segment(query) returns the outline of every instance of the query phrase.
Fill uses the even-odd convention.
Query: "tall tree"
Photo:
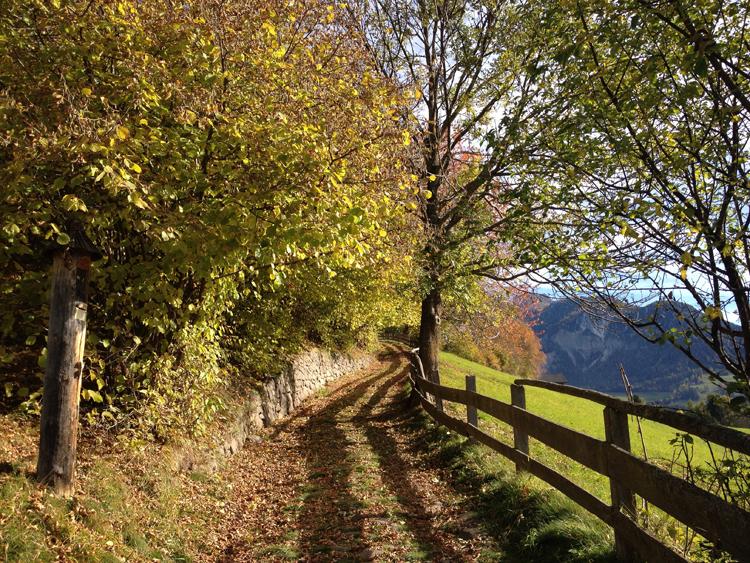
[[[421,186],[419,214],[425,236],[422,258],[423,278],[419,345],[426,376],[437,380],[441,314],[445,294],[466,283],[467,276],[496,275],[497,267],[507,262],[511,254],[502,242],[509,240],[512,229],[524,225],[520,218],[534,206],[530,184],[518,174],[518,164],[533,150],[545,110],[536,103],[544,70],[538,66],[544,46],[533,28],[533,15],[525,3],[502,0],[437,0],[363,0],[348,8],[382,73],[414,92],[415,100],[408,118],[415,132],[413,167]]]

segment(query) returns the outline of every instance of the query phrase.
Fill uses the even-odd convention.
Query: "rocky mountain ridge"
[[[619,369],[622,364],[635,392],[648,400],[670,404],[684,403],[688,400],[699,400],[706,392],[719,392],[718,388],[707,382],[702,369],[669,343],[653,344],[641,337],[623,323],[604,311],[599,315],[590,315],[577,304],[569,300],[542,298],[538,321],[534,328],[541,341],[547,360],[544,379],[559,381],[563,380],[572,385],[598,390],[603,392],[620,394],[625,391]],[[632,311],[643,319],[652,315],[657,304],[652,303]],[[695,351],[704,361],[712,362],[712,352],[704,345],[695,344]],[[659,314],[668,326],[679,326],[676,314],[662,310]],[[684,305],[686,314],[698,314],[688,305]]]

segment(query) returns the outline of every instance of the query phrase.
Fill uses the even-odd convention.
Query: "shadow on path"
[[[370,445],[378,455],[381,461],[379,469],[382,480],[396,497],[398,502],[403,509],[402,515],[407,526],[414,536],[421,550],[433,560],[454,561],[463,560],[462,554],[455,551],[451,545],[444,541],[441,532],[436,525],[441,506],[437,499],[426,499],[421,493],[414,480],[431,478],[429,474],[421,473],[416,469],[410,471],[412,464],[401,455],[398,443],[392,433],[401,431],[399,424],[395,422],[408,408],[408,398],[404,393],[402,382],[408,376],[409,364],[401,365],[396,374],[385,381],[377,388],[369,400],[360,411],[360,416],[366,421],[365,434]],[[376,416],[372,413],[379,408]]]
[[[381,363],[375,373],[336,390],[327,406],[311,414],[306,424],[299,428],[301,446],[304,450],[308,472],[301,511],[298,520],[298,547],[307,561],[343,561],[425,559],[436,561],[460,561],[466,558],[454,548],[456,538],[446,541],[446,532],[439,527],[442,506],[439,499],[429,496],[429,487],[420,486],[420,481],[429,480],[434,476],[425,473],[412,461],[397,440],[401,418],[408,405],[402,384],[408,373],[409,365],[398,348],[391,347],[379,357]]]
[[[352,424],[350,411],[383,375],[383,370],[374,374],[346,385],[334,391],[334,399],[323,409],[312,414],[306,423],[298,429],[308,471],[307,484],[303,493],[303,505],[298,521],[300,551],[312,561],[335,560],[360,560],[368,558],[363,554],[368,546],[364,534],[365,505],[352,493],[352,477],[356,462],[352,451],[360,445],[345,430]],[[381,355],[380,360],[389,359],[385,372],[394,371],[400,363],[396,354]]]
[[[293,561],[465,561],[609,562],[614,558],[606,526],[589,525],[571,505],[555,501],[546,491],[535,491],[526,480],[482,463],[487,452],[429,422],[428,416],[409,406],[405,382],[410,364],[393,345],[367,369],[347,375],[310,400],[274,430],[273,439],[259,441],[242,454],[231,477],[236,493],[222,536],[220,562]]]

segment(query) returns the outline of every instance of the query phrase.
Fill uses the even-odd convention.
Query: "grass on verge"
[[[0,561],[14,562],[71,560],[112,562],[127,561],[190,561],[211,550],[209,530],[215,529],[223,501],[227,494],[226,486],[214,477],[195,472],[191,475],[174,473],[163,456],[152,448],[141,450],[125,445],[84,443],[79,445],[77,492],[73,499],[58,498],[36,483],[33,475],[38,431],[34,422],[10,415],[2,415],[0,419],[5,439],[0,445]]]
[[[420,410],[411,419],[412,430],[420,433],[425,448],[432,452],[437,463],[450,472],[450,480],[468,499],[473,518],[498,543],[503,552],[483,554],[482,560],[508,563],[599,562],[615,561],[612,530],[562,495],[525,474],[517,475],[502,456],[481,445],[449,431],[434,422]]]
[[[633,454],[658,465],[679,477],[689,480],[691,475],[699,475],[702,470],[708,476],[712,475],[712,452],[719,461],[726,454],[725,449],[715,445],[711,447],[701,439],[682,438],[674,445],[669,442],[684,434],[671,427],[648,420],[641,420],[643,443],[639,434],[635,416],[628,416]],[[603,405],[541,388],[526,387],[526,408],[535,414],[598,439],[604,439]],[[637,496],[638,522],[663,542],[692,560],[716,561],[719,555],[701,536],[653,505],[647,505]],[[458,388],[465,388],[465,374],[476,375],[478,393],[510,403],[510,384],[517,378],[448,353],[441,353],[441,378],[443,384]],[[605,502],[610,503],[609,480],[541,443],[530,439],[530,454],[536,459],[560,473]],[[512,427],[480,412],[479,428],[509,444],[513,443]],[[465,406],[447,403],[446,408],[454,417],[465,419]],[[513,463],[501,456],[497,456],[499,465],[508,471],[513,471]],[[530,478],[537,486],[550,488],[538,479]],[[699,479],[695,484],[704,488],[710,485]],[[686,458],[691,460],[688,468]]]
[[[528,411],[598,439],[604,439],[603,406],[594,402],[539,388],[526,387],[526,403]],[[465,388],[465,374],[476,375],[478,393],[510,403],[510,384],[517,378],[449,353],[441,353],[441,378],[444,385],[459,388]],[[608,479],[560,454],[554,450],[532,439],[530,445],[531,454],[540,461],[565,475],[606,502],[610,500]],[[676,429],[648,420],[640,420],[648,459],[662,466],[668,465],[674,454],[674,448],[669,442],[678,434]],[[507,443],[512,443],[512,428],[490,416],[480,412],[480,427],[501,438]],[[710,452],[704,442],[695,439],[692,451],[692,467],[705,466],[710,462]],[[630,416],[631,449],[636,456],[643,457],[643,449],[635,418]],[[465,415],[465,407],[456,404],[454,413],[462,419]],[[508,468],[513,465],[507,460]]]

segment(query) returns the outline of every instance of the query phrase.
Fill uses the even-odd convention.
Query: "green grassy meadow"
[[[599,439],[604,439],[603,406],[590,401],[538,388],[526,387],[527,410],[555,422]],[[476,375],[478,393],[510,403],[510,385],[517,377],[484,366],[443,351],[440,356],[441,364],[441,382],[445,385],[458,388],[465,388],[465,374]],[[531,439],[530,452],[532,456],[561,473],[608,503],[610,499],[608,479],[560,454],[551,448]],[[664,467],[668,467],[675,454],[675,447],[668,443],[677,435],[677,430],[661,424],[642,419],[641,424],[648,459]],[[511,427],[480,411],[480,428],[512,445],[512,431]],[[692,467],[708,464],[711,452],[704,442],[696,439],[690,452]],[[643,457],[643,449],[635,418],[630,416],[631,448],[634,454]],[[463,419],[465,406],[455,404],[448,407]],[[682,455],[673,468],[675,473],[680,474],[685,459]],[[714,453],[718,454],[719,447],[714,446]]]

